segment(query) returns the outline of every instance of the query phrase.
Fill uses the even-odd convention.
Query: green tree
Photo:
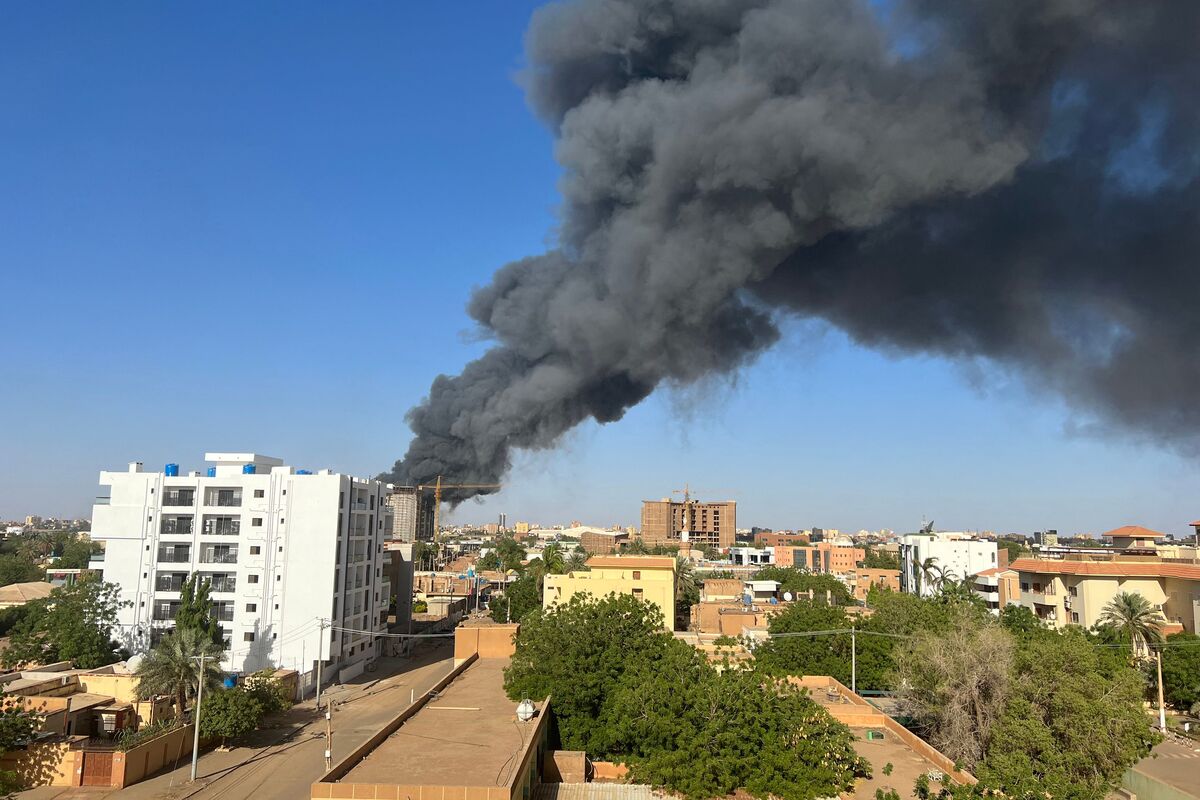
[[[1012,633],[1017,636],[1024,636],[1045,630],[1045,626],[1032,610],[1024,606],[1009,604],[1000,611],[999,618],[1001,624]]]
[[[58,569],[84,569],[88,568],[92,555],[100,550],[99,546],[90,541],[73,535],[57,550],[58,558],[53,565]]]
[[[29,663],[49,663],[57,661],[70,661],[80,668],[88,669],[106,665],[121,660],[120,645],[111,639],[111,632],[116,626],[117,612],[124,604],[119,599],[119,587],[90,577],[73,585],[56,587],[47,598],[26,603],[27,614],[12,629],[9,648],[0,655],[0,662],[7,666]]]
[[[6,554],[0,556],[0,587],[18,583],[41,581],[45,579],[45,571],[37,565],[31,557],[21,554]]]
[[[986,786],[1002,790],[1011,798],[1053,797],[1057,800],[1100,800],[1114,787],[1126,769],[1148,753],[1156,738],[1141,707],[1143,683],[1138,673],[1126,664],[1105,662],[1082,631],[1069,629],[1060,633],[1048,630],[1019,639],[1005,711],[993,727],[986,757],[974,772]]]
[[[217,618],[213,613],[213,604],[210,598],[211,582],[197,573],[192,573],[180,586],[180,600],[175,619],[175,630],[190,629],[196,630],[215,644],[224,648],[223,637]]]
[[[610,595],[599,600],[577,595],[566,603],[524,618],[515,643],[515,651],[505,674],[505,688],[509,697],[518,700],[526,697],[537,700],[553,695],[555,712],[564,749],[598,751],[591,742],[598,733],[598,719],[604,700],[631,662],[649,652],[661,652],[665,642],[674,638],[662,629],[660,612],[652,605],[636,600],[631,595]]]
[[[41,727],[41,718],[39,714],[25,709],[23,705],[8,701],[8,695],[0,690],[0,755],[24,746],[34,738],[36,731]],[[25,787],[16,771],[0,770],[0,796],[9,797]]]
[[[1162,665],[1164,692],[1165,700],[1178,710],[1187,711],[1195,704],[1200,702],[1200,636],[1188,633],[1176,633],[1167,637],[1166,646],[1162,648]]]
[[[755,665],[763,671],[773,675],[829,675],[849,686],[851,679],[850,634],[802,635],[797,634],[849,629],[850,621],[841,607],[801,600],[769,620],[770,639],[758,645],[755,651]]]
[[[520,621],[531,612],[541,608],[542,601],[539,577],[531,575],[523,575],[508,584],[502,593],[493,594],[490,604],[490,614],[493,620],[504,623]]]
[[[1008,551],[1009,563],[1030,552],[1021,543],[1011,540],[1001,540],[997,542],[998,547]]]
[[[203,632],[193,628],[183,628],[164,635],[157,645],[142,657],[136,668],[139,696],[146,699],[159,695],[172,695],[181,714],[187,707],[188,701],[196,695],[197,686],[203,679],[206,692],[219,686],[221,679],[220,661],[224,650],[211,641]],[[200,658],[205,655],[204,669],[202,674]]]
[[[423,541],[418,541],[413,543],[413,561],[415,569],[419,570],[430,569],[434,569],[438,554],[438,549],[434,544]]]
[[[917,578],[918,576],[918,586],[922,591],[926,587],[936,587],[940,580],[941,574],[940,568],[936,564],[937,559],[934,557],[928,557],[918,564]]]
[[[541,565],[543,569],[543,574],[563,574],[566,570],[566,560],[565,553],[561,545],[552,542],[544,547],[540,557]]]
[[[264,714],[263,705],[256,696],[239,688],[233,689],[219,689],[211,693],[205,693],[201,703],[200,714],[200,735],[204,738],[220,738],[223,744],[246,735],[255,730],[261,721]]]
[[[1154,606],[1141,594],[1129,592],[1120,592],[1102,609],[1099,619],[1099,624],[1124,635],[1129,641],[1134,654],[1142,653],[1151,645],[1160,643],[1163,638],[1160,625],[1165,621],[1160,610]]]
[[[872,548],[866,548],[866,554],[863,563],[864,568],[879,569],[900,570],[900,562],[897,554]]]
[[[699,585],[693,564],[688,558],[682,555],[676,555],[675,623],[677,628],[685,628],[690,618],[690,608],[699,601]]]
[[[256,698],[262,707],[265,714],[278,713],[286,710],[292,706],[292,698],[283,682],[268,672],[264,672],[249,675],[242,685],[241,689]]]
[[[522,562],[526,557],[526,549],[512,537],[505,536],[496,541],[494,550],[500,561],[501,570],[522,572],[523,567]]]
[[[577,548],[569,557],[566,563],[566,572],[586,571],[588,568],[586,563],[588,557],[585,551]]]
[[[479,570],[497,571],[501,569],[502,564],[499,556],[495,550],[491,550],[480,558],[477,565]]]

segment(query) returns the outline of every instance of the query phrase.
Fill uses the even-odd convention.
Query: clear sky
[[[9,8],[0,27],[0,364],[0,517],[89,514],[98,472],[139,459],[156,470],[169,460],[199,470],[205,450],[247,450],[278,456],[298,466],[375,474],[404,452],[410,435],[402,418],[439,372],[454,372],[483,349],[463,310],[469,290],[508,260],[544,250],[554,239],[557,173],[550,135],[530,116],[514,79],[532,1],[431,3],[26,4]],[[1058,402],[987,367],[862,351],[836,332],[793,321],[782,344],[732,381],[657,394],[616,425],[583,425],[556,451],[522,455],[503,494],[459,508],[450,519],[487,521],[503,510],[511,520],[636,524],[640,499],[661,497],[687,483],[739,501],[739,526],[915,529],[924,514],[945,529],[1100,531],[1133,522],[1180,534],[1200,512],[1195,464],[1149,445],[1101,436]]]

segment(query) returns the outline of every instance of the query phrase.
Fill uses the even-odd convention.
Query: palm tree
[[[698,585],[693,565],[690,560],[679,554],[676,558],[676,599],[677,603],[696,593],[698,589]]]
[[[194,628],[184,628],[166,634],[152,650],[145,654],[136,668],[139,695],[145,699],[158,695],[170,695],[174,697],[180,714],[185,710],[188,698],[194,697],[201,677],[200,656],[205,656],[203,674],[204,688],[217,688],[221,679],[220,661],[223,655],[223,648],[213,642],[202,632]]]
[[[937,559],[934,557],[928,557],[917,564],[918,574],[918,592],[920,595],[922,589],[928,585],[936,585],[936,580],[939,570],[936,564]]]
[[[581,550],[575,550],[566,561],[565,570],[568,572],[583,571],[587,569],[587,554]]]
[[[1099,623],[1129,637],[1132,650],[1135,657],[1148,645],[1160,643],[1163,639],[1161,625],[1165,620],[1160,610],[1154,606],[1140,593],[1122,592],[1114,596],[1101,612]]]
[[[551,574],[562,574],[566,569],[566,560],[563,548],[560,544],[555,543],[551,543],[544,548],[541,555],[542,564],[545,572]]]

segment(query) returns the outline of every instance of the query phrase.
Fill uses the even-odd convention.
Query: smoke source
[[[469,299],[469,314],[497,344],[456,376],[438,376],[426,400],[407,415],[416,437],[390,477],[400,481],[498,482],[509,466],[513,448],[547,448],[584,419],[613,422],[665,381],[680,385],[740,368],[780,338],[775,323],[785,313],[826,320],[869,347],[992,360],[1110,425],[1191,449],[1200,430],[1198,335],[1200,166],[1200,3],[1085,0],[580,0],[546,6],[534,15],[527,35],[525,84],[532,109],[556,132],[564,201],[558,249],[505,266]]]

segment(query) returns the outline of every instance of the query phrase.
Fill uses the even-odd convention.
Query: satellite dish
[[[134,673],[144,658],[144,654],[136,654],[126,660],[126,669]]]
[[[784,593],[783,597],[784,601],[789,602],[793,600],[793,594],[789,591]]]
[[[517,719],[523,722],[527,722],[532,719],[536,712],[536,708],[530,699],[524,698],[519,704],[516,710]]]

